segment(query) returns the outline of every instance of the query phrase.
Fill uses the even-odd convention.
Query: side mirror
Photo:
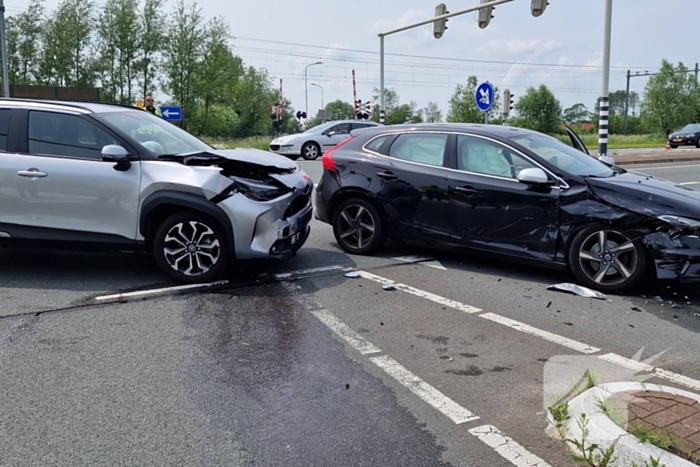
[[[528,168],[521,170],[518,174],[518,180],[523,183],[529,184],[542,185],[549,185],[553,183],[542,169],[538,168]]]
[[[330,137],[337,134],[335,131],[332,131],[328,133],[327,136]]]
[[[131,162],[128,157],[129,155],[128,151],[123,147],[118,145],[108,145],[103,147],[101,152],[102,160],[106,162],[113,162],[117,164],[113,168],[118,171],[126,171],[131,167]]]
[[[614,167],[615,165],[615,161],[613,157],[607,156],[602,156],[598,158],[598,160],[611,167]]]

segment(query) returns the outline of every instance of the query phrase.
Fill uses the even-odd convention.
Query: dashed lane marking
[[[546,462],[528,451],[522,446],[509,437],[504,434],[494,426],[490,425],[484,425],[467,431],[473,435],[497,452],[501,456],[517,467],[551,467]]]
[[[310,311],[311,313],[330,329],[360,353],[364,355],[381,352],[381,350],[372,344],[341,321],[327,310]]]
[[[630,359],[613,353],[609,353],[601,356],[599,358],[606,361],[617,364],[626,368],[641,372],[653,373],[657,377],[688,387],[696,391],[700,391],[700,381],[660,368],[635,360]]]
[[[162,288],[145,290],[122,293],[95,297],[95,301],[101,301],[117,299],[140,297],[163,294],[174,293],[186,290],[191,290],[202,289],[220,285],[224,285],[230,282],[227,280],[201,284],[194,284]]]

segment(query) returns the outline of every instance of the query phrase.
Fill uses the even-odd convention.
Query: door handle
[[[25,170],[21,170],[17,172],[17,175],[22,177],[33,178],[42,178],[47,176],[47,174],[43,172],[42,172],[35,168],[30,168],[32,169]]]
[[[455,187],[455,191],[462,193],[469,194],[474,194],[479,192],[479,190],[477,190],[471,187],[467,186],[463,187]]]
[[[379,177],[388,180],[394,180],[398,178],[399,177],[390,172],[380,172],[376,174]]]

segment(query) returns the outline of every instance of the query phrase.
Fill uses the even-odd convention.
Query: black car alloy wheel
[[[161,269],[175,279],[181,282],[191,283],[206,282],[216,279],[226,269],[228,262],[228,248],[225,234],[222,228],[214,221],[205,216],[194,213],[179,213],[171,216],[163,222],[156,232],[153,247],[157,262]]]
[[[333,220],[333,228],[335,237],[341,247],[348,252],[358,254],[368,254],[380,248],[385,241],[385,236],[381,218],[376,208],[369,202],[360,198],[352,198],[341,203],[336,210]]]
[[[643,244],[622,230],[607,226],[591,226],[584,229],[574,238],[569,253],[569,261],[572,272],[583,285],[605,292],[619,292],[627,290],[637,284],[642,277],[646,267],[646,256]]]

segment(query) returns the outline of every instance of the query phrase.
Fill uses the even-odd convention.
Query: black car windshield
[[[683,132],[700,132],[700,124],[688,124],[680,130],[678,131]]]
[[[125,112],[104,113],[94,114],[100,120],[129,136],[143,148],[155,156],[167,154],[178,154],[196,152],[211,151],[213,148],[202,141],[176,126],[145,111],[123,111]]]
[[[520,135],[509,138],[519,145],[533,152],[557,168],[564,172],[575,176],[608,178],[616,174],[608,166],[588,155],[552,137],[542,134],[531,133],[533,134]]]

